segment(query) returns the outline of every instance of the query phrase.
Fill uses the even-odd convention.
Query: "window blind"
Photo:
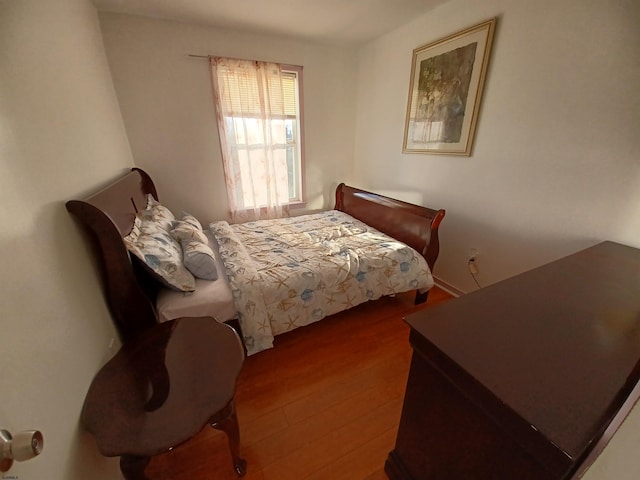
[[[218,65],[217,73],[222,92],[221,99],[223,106],[223,111],[228,112],[233,116],[260,115],[262,101],[269,102],[271,111],[289,117],[296,117],[298,110],[296,90],[297,86],[296,72],[290,71],[282,71],[280,75],[268,73],[267,86],[262,96],[257,78],[258,72],[243,73]]]

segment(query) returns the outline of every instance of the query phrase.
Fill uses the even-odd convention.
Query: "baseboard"
[[[436,285],[437,286],[448,293],[454,296],[455,297],[459,297],[466,294],[462,291],[451,285],[439,278],[434,276],[434,280]]]

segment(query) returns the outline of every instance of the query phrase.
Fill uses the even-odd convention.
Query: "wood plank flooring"
[[[274,348],[247,358],[237,384],[236,403],[241,432],[241,453],[248,463],[246,480],[386,480],[383,466],[388,453],[394,446],[411,354],[408,338],[409,329],[401,318],[412,311],[446,301],[453,297],[436,287],[430,292],[428,304],[414,307],[412,293],[366,303],[311,325],[277,337]],[[183,445],[153,459],[145,472],[151,480],[236,480],[224,434],[206,426],[200,433]]]

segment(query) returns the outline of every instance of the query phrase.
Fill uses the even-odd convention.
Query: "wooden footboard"
[[[441,209],[437,210],[409,203],[349,186],[343,183],[336,188],[336,200],[335,209],[342,211],[356,218],[390,236],[410,246],[422,254],[432,271],[433,271],[439,252],[439,241],[438,230],[441,222],[445,215],[445,210]],[[423,299],[417,297],[417,301]]]

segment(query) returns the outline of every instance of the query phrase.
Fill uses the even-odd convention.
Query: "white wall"
[[[640,3],[629,0],[544,0],[533,2],[514,0],[452,0],[363,48],[359,55],[357,126],[354,175],[355,182],[372,188],[421,191],[426,205],[448,209],[441,227],[441,256],[436,267],[436,275],[464,292],[476,288],[465,266],[470,247],[479,249],[480,279],[484,286],[606,239],[640,247],[640,137],[637,130],[640,123],[640,27]],[[472,157],[401,154],[412,49],[492,17],[498,17],[497,30]]]
[[[375,188],[422,192],[426,205],[448,209],[441,227],[441,252],[435,274],[463,292],[476,287],[465,268],[469,248],[478,248],[481,281],[487,285],[606,239],[640,247],[640,94],[640,3],[634,0],[540,0],[532,3],[518,0],[453,0],[366,46],[359,54],[358,96],[354,177],[356,183]],[[494,16],[498,18],[498,28],[472,157],[405,155],[401,153],[412,49]],[[627,480],[640,478],[640,460],[636,452],[640,441],[640,410],[636,408],[584,478]]]
[[[104,480],[118,478],[117,460],[102,458],[97,452],[93,439],[79,428],[78,419],[86,391],[94,374],[107,357],[109,341],[115,334],[101,294],[97,276],[78,228],[64,209],[64,201],[84,194],[120,174],[133,164],[109,73],[95,10],[86,0],[23,0],[0,2],[0,196],[1,210],[0,249],[3,279],[0,291],[2,372],[0,376],[0,427],[15,433],[23,429],[39,429],[44,433],[45,445],[42,455],[28,462],[16,463],[6,475],[22,479]]]
[[[309,207],[332,205],[331,190],[338,181],[351,179],[351,158],[355,147],[355,179],[359,185],[423,193],[427,204],[449,209],[442,230],[442,253],[437,274],[464,291],[473,287],[464,267],[468,247],[480,248],[482,278],[487,284],[606,238],[640,247],[640,163],[637,127],[640,123],[639,5],[632,0],[539,2],[454,0],[362,49],[356,78],[353,52],[325,46],[110,14],[100,18],[112,72],[137,163],[157,177],[161,194],[174,208],[186,208],[205,218],[220,218],[226,209],[206,61],[186,58],[185,53],[207,53],[301,64],[305,66]],[[133,164],[105,57],[96,13],[86,0],[2,0],[0,4],[0,195],[3,207],[0,249],[5,280],[0,295],[4,316],[0,338],[3,366],[1,379],[0,426],[14,432],[26,428],[40,428],[45,434],[45,453],[30,462],[16,463],[9,473],[23,478],[82,479],[118,478],[117,461],[100,457],[91,438],[77,426],[85,391],[95,371],[110,354],[107,347],[114,332],[88,252],[79,231],[64,209],[64,200],[79,197],[124,171]],[[496,40],[473,156],[466,158],[400,154],[412,48],[492,16],[500,16]],[[585,479],[636,479],[640,474],[635,448],[640,442],[640,413],[635,409]],[[355,146],[353,141],[354,117],[358,119]],[[358,92],[357,116],[352,97]]]
[[[309,210],[333,205],[333,191],[339,182],[350,180],[354,143],[355,115],[355,54],[353,50],[303,42],[291,39],[258,35],[127,15],[100,13],[100,20],[108,59],[135,163],[150,173],[156,182],[162,201],[172,209],[189,211],[204,221],[226,218],[228,212],[208,60],[200,58],[189,58],[187,54],[214,55],[272,61],[303,66],[306,157],[306,183]]]

